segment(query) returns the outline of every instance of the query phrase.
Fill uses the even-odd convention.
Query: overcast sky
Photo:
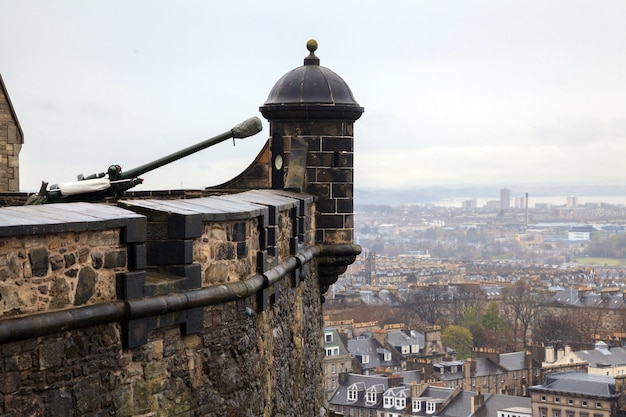
[[[256,115],[264,121],[264,131],[233,146],[231,140],[143,176],[145,182],[138,189],[199,188],[224,182],[248,167],[270,134],[259,110],[277,79],[304,62],[307,39],[317,39],[320,63],[345,79],[365,112],[355,125],[355,187],[489,185],[602,183],[623,184],[626,179],[626,11],[625,0],[423,1],[296,1],[19,0],[0,0],[0,70],[26,136],[20,159],[21,190],[37,190],[42,179],[51,183],[73,181],[77,175],[104,171],[113,163],[129,169],[230,129],[239,122]]]

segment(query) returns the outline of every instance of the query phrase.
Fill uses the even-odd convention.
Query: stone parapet
[[[4,295],[0,304],[0,416],[16,415],[17,410],[24,415],[98,416],[104,414],[122,416],[148,415],[161,416],[318,415],[324,404],[322,385],[322,315],[315,257],[335,254],[336,248],[315,248],[315,197],[281,190],[253,190],[244,193],[184,200],[123,200],[116,206],[80,203],[0,208],[0,294]]]

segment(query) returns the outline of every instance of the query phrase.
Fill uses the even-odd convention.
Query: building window
[[[542,402],[546,402],[546,396],[541,396],[541,400]]]
[[[369,363],[369,355],[364,355],[366,354],[362,355],[362,359],[361,360],[362,364],[366,364]]]
[[[596,408],[602,408],[602,404],[601,402],[597,402],[596,404]]]
[[[572,411],[567,411],[566,413],[566,417],[574,417],[574,414],[576,414]]]
[[[431,414],[435,412],[436,407],[436,403],[434,402],[428,401],[426,405],[426,412],[427,414]]]
[[[349,388],[347,392],[347,400],[350,401],[356,401],[357,399],[357,390],[354,388]]]
[[[329,347],[325,349],[326,355],[327,356],[335,356],[339,355],[339,347]]]
[[[331,389],[335,389],[336,387],[336,380],[334,379],[332,379],[331,385]]]
[[[560,410],[553,410],[553,417],[560,417]]]
[[[395,408],[398,409],[403,409],[405,406],[406,408],[406,398],[396,398],[395,404]]]
[[[574,403],[575,402],[571,399],[568,399],[568,405],[573,405]]]
[[[377,399],[377,393],[374,391],[370,391],[366,393],[366,403],[371,404],[372,404],[376,403]]]
[[[392,408],[394,404],[394,398],[390,396],[384,396],[383,405],[384,408]]]
[[[558,404],[559,402],[560,404],[560,400],[559,397],[555,397],[554,400],[554,402]]]
[[[588,401],[584,400],[583,399],[582,404],[583,407],[587,407],[587,402]]]
[[[325,333],[325,342],[328,343],[332,342],[333,340],[333,334],[331,333]]]
[[[539,416],[542,417],[547,417],[547,408],[543,407],[540,407],[539,410]]]
[[[413,412],[417,412],[421,411],[421,407],[422,403],[420,400],[414,399],[412,402],[412,410]]]
[[[332,364],[331,367],[331,373],[334,374],[336,373],[336,364]]]

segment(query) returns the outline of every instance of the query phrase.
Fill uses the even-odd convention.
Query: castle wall
[[[0,416],[18,415],[41,416],[317,416],[323,406],[321,297],[314,261],[301,263],[295,270],[284,267],[314,242],[314,199],[303,196],[292,198],[272,191],[176,201],[124,201],[120,207],[82,203],[4,208],[0,207],[2,222],[0,250]],[[284,276],[266,287],[230,300],[209,297],[198,307],[204,291],[221,290],[229,285],[248,284],[261,276],[285,269]],[[137,313],[145,300],[163,300],[165,310],[174,295],[191,303],[187,308],[141,318]],[[111,310],[122,311],[120,321],[86,315]],[[58,323],[58,316],[64,313],[90,325]]]

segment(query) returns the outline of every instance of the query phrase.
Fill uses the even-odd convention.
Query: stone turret
[[[262,114],[270,123],[270,138],[255,160],[241,175],[215,188],[236,191],[252,188],[268,188],[308,194],[316,197],[315,230],[315,244],[341,244],[352,243],[354,234],[353,195],[353,124],[365,111],[358,103],[346,82],[330,69],[320,65],[320,59],[315,55],[318,45],[314,39],[306,43],[309,55],[304,58],[304,64],[288,72],[277,81],[260,110]],[[334,257],[327,261],[320,259],[320,283],[323,293],[353,261],[354,257],[341,258]]]

